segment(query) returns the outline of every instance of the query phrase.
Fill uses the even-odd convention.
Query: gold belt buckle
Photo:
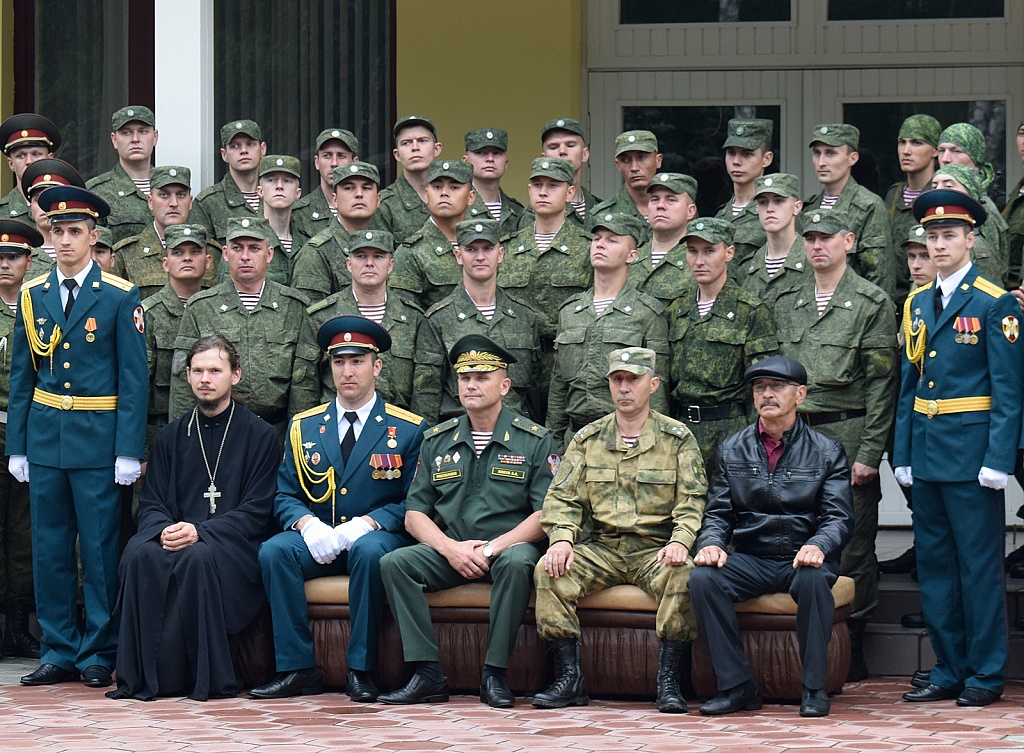
[[[74,400],[72,396],[66,395],[61,398],[60,405],[61,410],[71,410],[73,407]]]
[[[932,418],[939,413],[939,408],[938,404],[936,400],[930,400],[927,404],[927,417]]]

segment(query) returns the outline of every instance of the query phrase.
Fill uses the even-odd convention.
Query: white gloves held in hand
[[[362,536],[374,530],[373,525],[369,523],[361,517],[358,516],[341,524],[340,524],[333,529],[335,534],[335,547],[338,552],[349,550],[356,540]]]
[[[335,560],[339,551],[335,544],[335,530],[318,518],[314,518],[304,525],[300,533],[311,555],[318,564],[329,564]]]
[[[981,467],[977,480],[982,487],[990,488],[996,490],[1002,490],[1006,488],[1008,483],[1008,474],[1005,472],[991,469],[986,467]]]
[[[913,483],[912,467],[908,466],[902,466],[894,468],[894,475],[899,484],[904,487],[911,487]]]
[[[29,481],[29,464],[26,455],[12,455],[9,459],[9,472],[18,482],[25,483]]]
[[[116,484],[124,486],[130,485],[136,481],[141,475],[141,463],[138,459],[129,457],[119,456],[115,459],[114,474],[114,479]]]

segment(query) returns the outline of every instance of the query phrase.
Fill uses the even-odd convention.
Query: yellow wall
[[[0,122],[4,121],[13,114],[14,81],[13,60],[13,41],[14,37],[13,0],[0,0]],[[8,170],[5,161],[0,170],[0,193],[6,194],[13,185],[13,174]]]
[[[435,122],[445,157],[458,158],[464,153],[464,133],[476,127],[499,127],[509,131],[509,168],[501,183],[506,192],[525,203],[530,163],[540,150],[540,130],[548,119],[563,116],[580,118],[583,53],[583,0],[516,0],[504,4],[474,0],[397,0],[397,117],[413,114],[427,115]]]

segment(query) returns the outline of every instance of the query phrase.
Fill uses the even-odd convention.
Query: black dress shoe
[[[446,678],[438,682],[425,679],[422,675],[414,673],[412,677],[404,687],[386,694],[380,695],[378,699],[381,703],[392,705],[407,705],[425,703],[434,703],[447,702],[449,698],[449,686]]]
[[[821,717],[828,716],[830,712],[830,702],[827,693],[822,689],[810,689],[804,686],[799,714],[801,717]]]
[[[347,675],[347,681],[346,685],[347,693],[352,701],[367,703],[376,701],[379,695],[379,690],[373,681],[369,672],[365,671],[350,670]]]
[[[901,623],[902,627],[910,629],[923,629],[927,626],[921,612],[917,613],[910,613],[904,614],[901,618]]]
[[[20,683],[25,686],[39,686],[70,682],[75,682],[79,680],[79,674],[77,670],[67,670],[53,664],[43,664],[36,670],[20,679]]]
[[[313,695],[323,693],[325,688],[323,676],[317,666],[294,671],[278,673],[273,680],[249,691],[252,698],[265,699],[285,698],[300,695]]]
[[[515,696],[509,688],[504,677],[496,675],[492,675],[482,680],[480,691],[480,701],[494,708],[513,708],[515,704]]]
[[[1007,573],[1008,576],[1014,578],[1024,578],[1024,561],[1020,561],[1008,568]]]
[[[957,698],[956,703],[959,706],[986,706],[1000,699],[1001,694],[990,690],[976,687],[966,687]]]
[[[909,691],[903,694],[903,699],[912,702],[928,702],[946,700],[957,698],[963,689],[963,685],[959,685],[948,688],[933,684],[929,684],[925,687]]]
[[[915,547],[911,546],[910,548],[896,558],[877,563],[880,574],[908,574],[916,565],[916,554]]]
[[[83,671],[82,675],[85,686],[96,688],[106,687],[112,684],[112,670],[101,665],[91,665]]]
[[[743,711],[761,710],[763,703],[759,689],[753,681],[748,681],[743,684],[721,694],[704,703],[699,710],[702,715],[723,715]]]
[[[926,688],[930,683],[930,670],[918,670],[913,673],[910,683],[914,688]]]

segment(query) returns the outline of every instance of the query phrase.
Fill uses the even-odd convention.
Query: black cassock
[[[192,412],[161,429],[153,445],[139,505],[138,532],[128,543],[120,561],[120,631],[116,669],[118,688],[107,694],[113,698],[152,699],[159,695],[185,695],[196,700],[231,697],[241,690],[233,669],[230,638],[248,626],[265,601],[257,553],[266,533],[276,491],[276,475],[281,455],[274,428],[237,403],[215,480],[220,495],[213,514],[206,493],[210,484]],[[197,416],[211,472],[214,468],[231,407],[214,417]],[[167,526],[183,521],[195,524],[200,541],[178,552],[165,551],[160,544],[161,533]]]

